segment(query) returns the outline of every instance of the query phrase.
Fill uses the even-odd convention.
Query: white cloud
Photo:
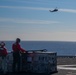
[[[18,21],[18,23],[22,23],[35,24],[50,24],[59,23],[61,23],[56,21],[52,21],[40,20],[23,20],[25,21],[21,20],[23,21]]]
[[[43,20],[32,20],[22,19],[18,19],[6,18],[0,18],[0,21],[3,22],[11,22],[15,23],[28,24],[50,24],[61,23],[57,21],[51,21],[47,20],[49,21]]]
[[[59,9],[59,11],[66,12],[72,13],[76,13],[76,10],[72,9]]]
[[[36,7],[26,7],[14,6],[0,6],[0,8],[11,8],[18,9],[22,9],[35,10],[41,10],[44,11],[42,10],[46,11],[53,10],[53,8],[48,8]],[[74,9],[57,9],[61,12],[65,12],[72,13],[76,13],[76,10]]]
[[[20,9],[25,9],[36,10],[49,10],[51,8],[44,8],[38,7],[40,8],[36,7],[26,7],[14,6],[0,6],[0,8],[9,8]]]

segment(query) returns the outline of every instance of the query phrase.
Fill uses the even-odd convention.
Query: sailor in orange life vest
[[[6,56],[8,53],[7,54],[7,49],[5,48],[5,44],[6,43],[2,42],[0,44],[0,55],[2,58],[3,60],[5,56],[6,58]]]
[[[25,52],[26,54],[26,50],[25,50],[22,48],[21,48],[20,44],[19,44],[21,40],[18,38],[17,38],[15,43],[12,45],[13,53],[13,65],[12,69],[14,73],[16,70],[16,64],[17,66],[17,70],[19,73],[20,69],[20,52]]]

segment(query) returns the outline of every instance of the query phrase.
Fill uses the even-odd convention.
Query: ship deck
[[[59,72],[52,75],[76,75],[76,57],[74,56],[61,56],[57,58],[57,64],[58,70],[57,68],[58,71]]]

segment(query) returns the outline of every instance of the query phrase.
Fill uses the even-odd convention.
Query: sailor
[[[3,60],[5,56],[6,58],[6,56],[8,53],[7,54],[7,49],[5,48],[5,44],[6,43],[2,42],[0,44],[0,55],[2,58]]]
[[[8,53],[7,54],[7,49],[5,48],[5,44],[6,43],[2,42],[0,44],[0,61],[1,59],[0,63],[1,61],[0,68],[2,71],[2,72],[6,72],[7,68],[6,63],[7,65],[6,61],[6,57]]]
[[[21,48],[20,44],[19,44],[21,40],[19,39],[21,38],[17,38],[15,43],[12,45],[13,53],[13,68],[12,66],[13,72],[16,72],[16,65],[17,67],[17,71],[20,72],[20,52],[24,53],[22,52],[26,53],[26,50],[22,49],[24,48]]]

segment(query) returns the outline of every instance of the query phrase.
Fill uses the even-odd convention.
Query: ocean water
[[[56,41],[21,41],[21,43],[20,43],[22,48],[24,48],[26,50],[36,50],[47,49],[47,51],[52,52],[57,52],[57,55],[66,55],[67,56],[68,55],[73,56],[71,55],[75,56],[76,54],[76,42],[70,42]],[[13,41],[5,41],[7,50],[10,51],[12,51],[12,44],[15,42]]]

